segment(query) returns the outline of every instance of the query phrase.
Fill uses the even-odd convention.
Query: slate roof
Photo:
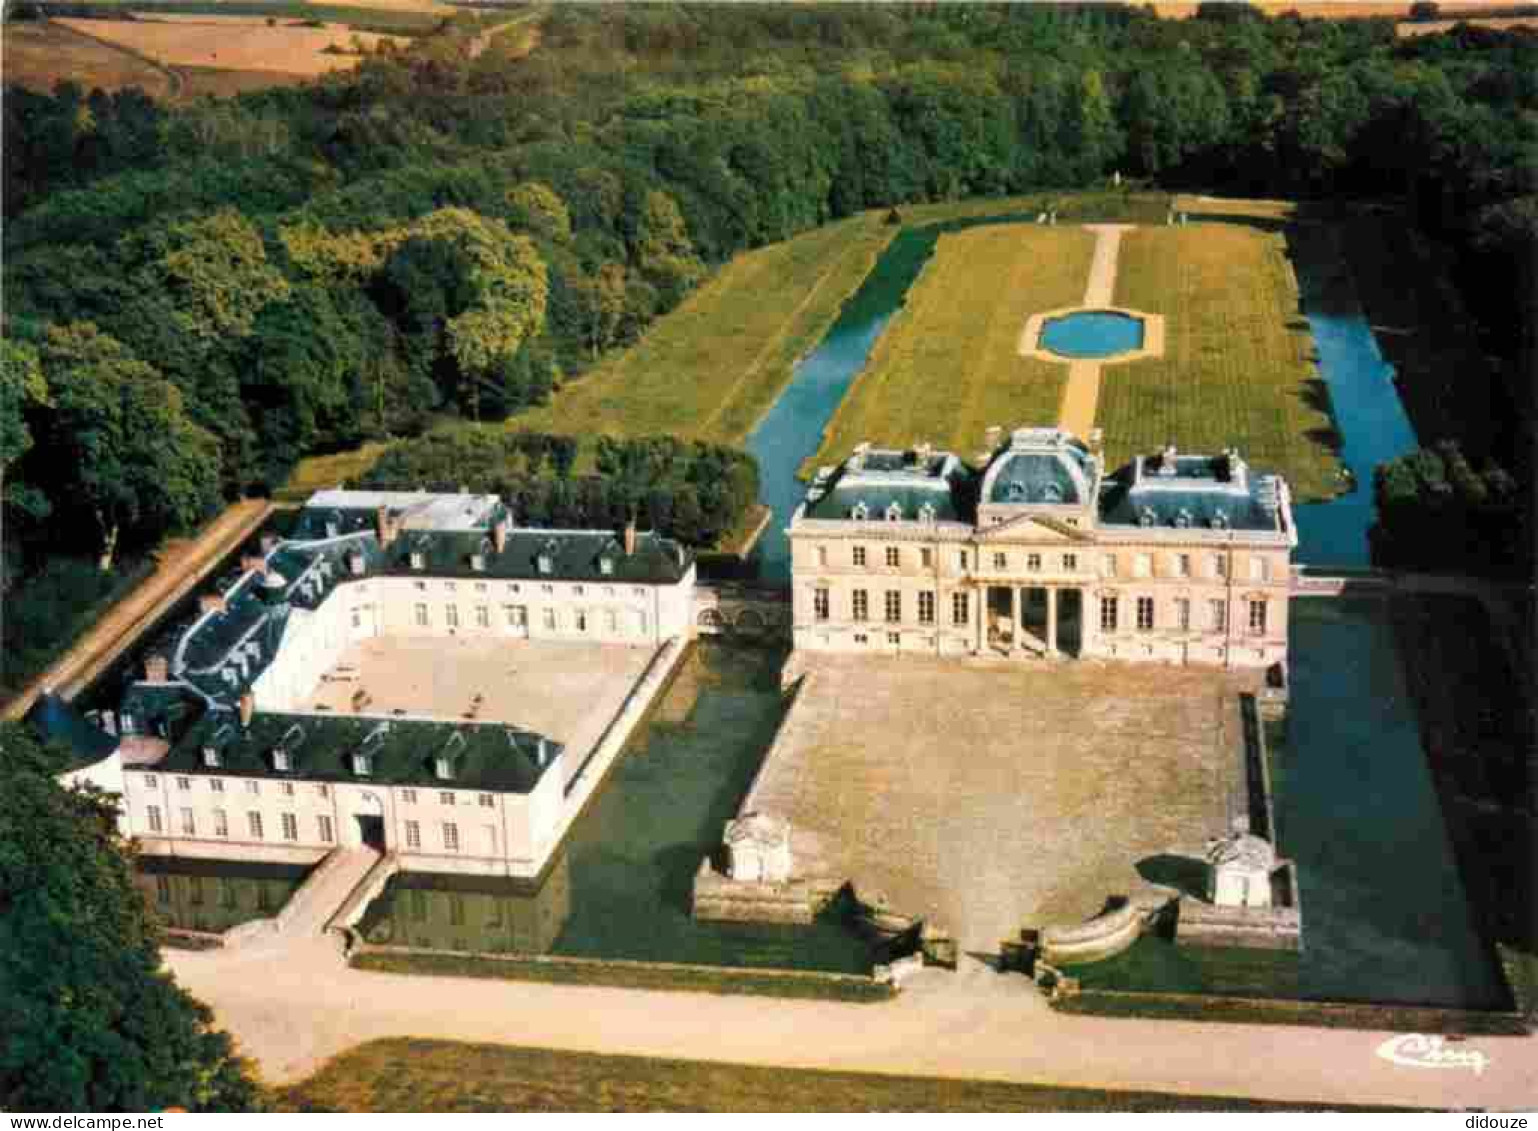
[[[838,467],[822,469],[807,492],[804,515],[807,519],[863,521],[856,517],[857,508],[863,504],[866,521],[884,521],[890,508],[896,504],[900,521],[923,521],[923,507],[933,507],[933,521],[972,521],[975,514],[973,473],[951,453],[877,449],[861,451]]]
[[[508,533],[503,551],[498,553],[488,531],[441,533],[407,532],[400,534],[384,554],[378,571],[386,574],[521,580],[600,581],[671,585],[683,579],[693,562],[693,555],[681,544],[653,533],[637,533],[634,553],[626,555],[621,537],[606,531],[570,531],[521,528]],[[414,568],[411,559],[413,552],[422,554],[422,569]],[[549,557],[550,570],[540,570],[540,557]],[[610,572],[604,572],[604,561],[608,560]],[[480,569],[472,560],[480,557]]]
[[[133,733],[165,737],[173,741],[181,736],[190,725],[195,722],[205,709],[205,701],[182,684],[138,682],[129,687],[119,704],[119,725],[122,730],[122,716],[130,716]]]
[[[118,740],[87,719],[78,709],[53,693],[45,693],[36,700],[26,717],[27,721],[43,739],[67,746],[73,756],[67,770],[77,770],[96,763],[111,755],[118,745]]]
[[[264,712],[254,714],[249,730],[242,730],[236,711],[210,710],[178,740],[155,768],[160,772],[191,775],[206,774],[326,782],[368,782],[437,788],[526,793],[533,789],[564,747],[545,738],[545,763],[539,761],[540,735],[497,723],[368,718]],[[453,741],[454,775],[449,781],[436,777],[435,760]],[[352,755],[367,744],[373,762],[367,777],[352,772]],[[281,745],[290,752],[290,769],[275,770],[272,752]],[[219,751],[219,766],[205,765],[204,746],[212,746]]]
[[[1096,462],[1086,446],[1074,436],[1060,429],[1024,428],[1013,432],[1008,443],[994,455],[984,476],[984,501],[990,504],[1044,504],[1083,505],[1089,502],[1097,472]]]
[[[1168,451],[1157,456],[1140,457],[1104,482],[1099,502],[1099,519],[1102,525],[1145,527],[1224,529],[1252,532],[1274,532],[1280,530],[1280,500],[1286,488],[1277,476],[1253,474],[1235,452],[1215,456],[1184,456]]]

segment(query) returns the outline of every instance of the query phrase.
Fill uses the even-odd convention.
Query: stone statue
[[[1278,863],[1273,846],[1266,839],[1250,833],[1237,832],[1209,843],[1205,856],[1209,866],[1208,885],[1208,899],[1217,906],[1238,907],[1269,907],[1271,903],[1271,875]]]
[[[784,820],[755,811],[734,819],[726,824],[723,839],[727,849],[727,872],[735,882],[784,883],[790,879],[792,862],[789,841],[789,825]]]

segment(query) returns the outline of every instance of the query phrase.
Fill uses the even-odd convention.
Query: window
[[[574,622],[576,631],[584,633],[588,631],[588,610],[580,608],[575,611]]]
[[[572,592],[576,595],[583,595],[585,592],[585,587],[581,585],[575,585]]]
[[[457,825],[452,822],[443,822],[442,827],[443,846],[446,851],[457,852],[459,848],[459,839]]]
[[[887,643],[894,648],[900,646],[901,640],[901,634],[893,632],[887,634]]]
[[[1211,566],[1211,575],[1216,578],[1225,578],[1227,575],[1227,560],[1225,556],[1221,554],[1217,554],[1212,556],[1210,564]]]
[[[181,834],[188,836],[194,836],[196,833],[196,829],[193,809],[189,807],[184,807],[180,809],[181,827]]]
[[[996,570],[1003,570],[1007,568],[1007,554],[1000,552],[995,552],[993,556],[993,568]]]
[[[863,568],[866,564],[866,548],[863,546],[855,546],[852,550],[852,565]]]
[[[288,771],[291,767],[289,755],[286,750],[280,748],[273,751],[273,767],[275,771]]]
[[[450,894],[448,898],[450,925],[463,925],[465,920],[464,911],[464,901],[462,896],[455,894]]]
[[[190,791],[192,787],[192,783],[190,777],[177,777],[177,785],[179,790],[186,791]]]
[[[172,890],[169,876],[160,875],[156,875],[156,889],[158,902],[163,903],[169,903],[171,899]]]
[[[144,777],[144,783],[147,788],[154,789],[158,787],[158,783],[157,776],[152,774],[146,774]]]
[[[361,628],[361,610],[357,608],[351,609],[351,623],[353,628]]]
[[[553,568],[553,558],[548,554],[541,554],[538,558],[538,569],[541,574],[548,574],[552,572]]]
[[[1078,566],[1076,554],[1069,553],[1062,556],[1062,569],[1067,572],[1073,572],[1077,570]]]
[[[958,592],[952,594],[952,625],[963,626],[969,624],[969,608],[970,604],[968,594],[964,592]]]
[[[415,624],[420,627],[424,627],[429,624],[428,613],[428,606],[424,603],[419,603],[415,605]]]
[[[1183,632],[1189,631],[1191,626],[1191,613],[1190,600],[1186,598],[1176,598],[1174,603],[1176,615],[1176,621],[1178,629]]]
[[[295,788],[293,783],[289,782],[283,782],[280,786],[281,793],[285,796],[291,797],[295,795]],[[288,768],[286,755],[285,757],[285,764],[282,768],[286,769]]]
[[[223,779],[215,778],[209,781],[210,792],[219,793],[224,793],[224,784]]]
[[[484,628],[489,627],[489,610],[488,606],[482,605],[475,606],[476,623],[478,627]]]
[[[607,634],[614,635],[619,632],[618,613],[613,609],[605,609],[603,614],[604,620],[604,629]]]
[[[323,783],[316,786],[317,795],[323,798],[329,797],[329,786]]]
[[[298,841],[298,826],[296,814],[286,812],[280,815],[283,839],[290,841]]]
[[[1133,573],[1134,577],[1145,578],[1150,576],[1152,572],[1152,565],[1151,556],[1147,554],[1137,554],[1134,559],[1134,566]]]
[[[201,906],[204,902],[202,876],[192,876],[188,878],[189,901],[190,905]]]
[[[482,826],[483,830],[483,842],[486,846],[487,854],[491,856],[498,856],[498,843],[497,830],[494,825],[487,824]]]
[[[1136,602],[1136,623],[1138,631],[1151,631],[1154,626],[1154,598],[1147,596],[1139,596]]]
[[[260,795],[260,783],[255,780],[247,780],[245,783],[247,793],[251,795]]]
[[[222,908],[231,909],[237,907],[236,891],[234,886],[229,880],[220,878],[219,883],[219,903]]]
[[[921,624],[933,624],[935,620],[935,594],[930,591],[921,591],[918,595],[918,619]]]
[[[370,775],[372,767],[370,754],[359,752],[353,755],[353,769],[355,774],[361,777],[366,777]]]
[[[1103,596],[1100,602],[1100,626],[1102,631],[1115,632],[1118,628],[1118,598],[1114,596]]]
[[[481,807],[490,808],[494,807],[494,800],[493,795],[486,793],[478,794],[478,802]]]
[[[450,604],[445,606],[445,622],[448,627],[453,628],[458,628],[458,620],[457,605]]]
[[[410,564],[412,569],[417,570],[422,570],[425,566],[425,556],[420,552],[413,551],[410,555]]]
[[[150,831],[154,833],[160,833],[163,828],[161,808],[156,805],[151,805],[146,807],[146,819]]]
[[[1267,601],[1259,599],[1249,600],[1249,631],[1251,635],[1264,635],[1267,629]]]
[[[1227,632],[1227,605],[1224,599],[1211,599],[1209,605],[1211,628],[1218,632]]]
[[[1249,571],[1249,580],[1254,581],[1263,581],[1267,579],[1267,562],[1262,557],[1251,556],[1248,563]]]
[[[261,812],[253,811],[248,811],[248,830],[252,839],[260,840],[263,839],[263,825]]]
[[[318,839],[324,843],[332,843],[334,839],[334,832],[332,818],[328,815],[318,815]]]
[[[545,608],[542,613],[542,625],[545,630],[554,631],[557,629],[557,618],[556,611],[551,608]]]
[[[408,849],[419,850],[421,846],[420,825],[418,821],[408,820],[404,822],[406,844]]]
[[[427,905],[426,892],[413,889],[410,893],[409,905],[411,918],[418,922],[424,922],[427,916]]]
[[[1101,571],[1102,576],[1107,577],[1115,577],[1117,573],[1116,556],[1113,554],[1106,554],[1102,556]]]
[[[599,562],[601,575],[613,575],[614,563],[612,558],[606,556],[600,558]]]
[[[814,616],[817,621],[826,621],[829,617],[829,590],[823,586],[814,590],[813,595]]]
[[[861,588],[853,591],[852,600],[852,615],[854,620],[862,622],[868,620],[868,590]]]
[[[517,628],[527,627],[527,606],[505,606],[506,620],[509,626]]]
[[[933,551],[929,548],[921,548],[920,553],[922,569],[933,569]]]
[[[902,593],[898,590],[887,590],[885,594],[885,620],[890,623],[897,623],[901,621]]]
[[[1191,559],[1189,554],[1177,554],[1174,560],[1174,572],[1176,577],[1191,577]]]
[[[815,558],[816,564],[820,567],[826,567],[828,563],[828,555],[826,546],[818,545],[815,549]]]
[[[967,551],[963,550],[958,552],[958,568],[964,571],[969,568],[969,555]]]
[[[868,635],[863,633],[856,633],[853,638],[855,643],[858,645],[866,645],[869,641]]]
[[[1033,572],[1040,572],[1042,565],[1042,559],[1040,553],[1029,553],[1027,556],[1027,570]]]
[[[416,792],[414,789],[403,789],[401,792],[401,800],[403,804],[415,804],[417,799]]]
[[[894,568],[900,566],[900,549],[897,547],[887,547],[885,550],[885,563],[887,567]]]
[[[216,809],[213,814],[214,818],[214,834],[219,837],[223,838],[229,835],[227,812],[223,809]]]
[[[456,804],[456,795],[450,791],[444,791],[440,793],[440,804],[445,806],[452,807]]]

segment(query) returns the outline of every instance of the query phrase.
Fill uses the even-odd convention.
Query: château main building
[[[1185,455],[1172,446],[1108,473],[1098,448],[1056,428],[1021,428],[1006,437],[993,428],[977,469],[952,454],[922,445],[906,451],[859,445],[840,467],[822,467],[791,520],[795,646],[812,651],[1131,660],[1258,667],[1286,661],[1290,554],[1297,541],[1286,483],[1279,476],[1256,473],[1234,449],[1215,455]]]

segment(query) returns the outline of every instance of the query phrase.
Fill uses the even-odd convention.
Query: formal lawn
[[[796,360],[818,342],[848,296],[858,287],[897,228],[883,224],[880,213],[867,213],[734,258],[675,310],[650,328],[639,344],[606,360],[558,392],[549,405],[512,419],[510,426],[579,434],[602,431],[618,435],[665,433],[739,444],[787,383]]]
[[[1166,315],[1165,357],[1104,368],[1096,423],[1103,429],[1111,466],[1172,441],[1185,450],[1211,452],[1237,445],[1251,465],[1285,474],[1299,500],[1326,498],[1338,490],[1333,430],[1323,385],[1311,365],[1312,337],[1299,308],[1298,290],[1283,234],[1248,225],[1200,222],[1181,227],[1142,227],[1123,236],[1115,292],[1116,304]]]
[[[311,1077],[283,1091],[277,1098],[280,1109],[303,1111],[435,1111],[633,1112],[638,1111],[1075,1111],[1079,1112],[1206,1111],[1244,1112],[1317,1110],[1301,1105],[1231,1098],[782,1068],[401,1038],[368,1042],[339,1055]]]
[[[1036,311],[1077,304],[1083,299],[1094,242],[1093,234],[1076,225],[998,224],[942,234],[935,253],[873,351],[870,361],[830,423],[825,441],[812,463],[838,462],[861,440],[900,446],[926,440],[968,458],[982,446],[987,427],[1055,423],[1068,367],[1018,356],[1019,338],[1028,315]]]

